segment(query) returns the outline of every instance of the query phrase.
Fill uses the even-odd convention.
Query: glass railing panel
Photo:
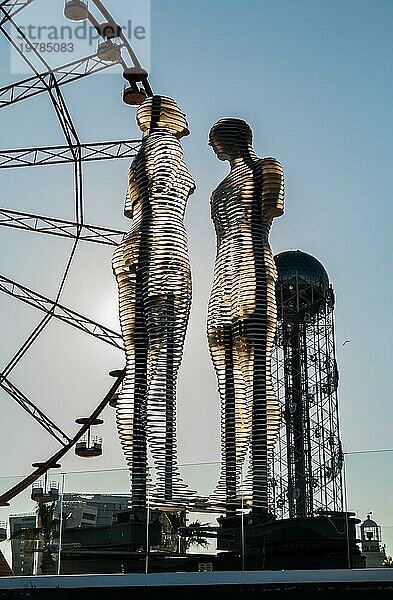
[[[184,530],[184,543],[186,556],[191,557],[192,564],[184,570],[202,571],[217,570],[214,565],[218,551],[218,538],[219,520],[223,512],[223,508],[217,500],[214,493],[219,479],[220,471],[219,463],[186,464],[179,468],[182,479],[190,489],[190,496],[193,500],[186,514],[186,526]]]
[[[219,464],[195,464],[181,465],[175,477],[173,487],[165,479],[165,475],[155,469],[150,469],[148,504],[150,525],[149,536],[149,548],[147,566],[149,572],[179,572],[212,570],[212,563],[217,550],[217,519],[220,515],[220,511],[212,505],[211,496],[219,477]]]
[[[36,523],[35,504],[31,499],[29,491],[24,492],[11,501],[8,506],[0,506],[0,550],[8,564],[10,568],[15,567],[15,574],[33,574],[33,555],[31,551],[27,556],[27,548],[24,557],[19,557],[22,552],[20,548],[24,545],[21,540],[14,538],[14,534],[18,534],[18,528],[26,527],[35,528]],[[0,477],[0,493],[3,494],[9,490],[20,481],[24,477]]]
[[[0,549],[15,575],[29,575],[56,574],[58,570],[60,527],[60,517],[59,506],[61,501],[62,483],[62,477],[59,473],[51,471],[46,475],[40,478],[10,501],[9,506],[0,507],[0,539],[4,539],[0,544]],[[0,493],[6,492],[24,478],[22,476],[17,478],[0,478]]]
[[[61,569],[61,574],[120,573],[126,571],[126,564],[130,547],[130,540],[126,539],[128,534],[126,526],[120,524],[127,522],[130,500],[129,472],[125,469],[76,472],[66,474],[65,478],[62,508]]]
[[[77,472],[65,474],[53,471],[14,498],[8,506],[0,507],[0,550],[16,575],[51,574],[59,572],[65,574],[171,572],[265,569],[275,562],[292,542],[300,543],[296,533],[288,531],[299,522],[294,518],[292,524],[278,519],[272,527],[266,521],[260,525],[258,514],[250,515],[247,486],[241,483],[230,514],[215,494],[220,472],[219,463],[180,465],[173,489],[162,487],[162,480],[153,467],[146,474],[147,494],[145,500],[131,495],[128,469]],[[347,453],[343,475],[346,493],[345,509],[355,515],[346,522],[339,515],[319,514],[315,518],[329,520],[337,535],[343,537],[337,528],[344,527],[345,546],[342,567],[381,566],[393,556],[393,511],[390,500],[393,492],[392,467],[393,452]],[[23,478],[4,478],[0,479],[0,493],[7,491]],[[269,537],[283,534],[283,539],[272,545]],[[296,561],[287,561],[285,569],[298,568]],[[267,534],[263,551],[259,543],[264,530]],[[335,568],[326,563],[321,568]],[[269,557],[268,552],[278,553]]]

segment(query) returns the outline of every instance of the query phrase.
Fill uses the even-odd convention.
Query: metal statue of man
[[[209,142],[219,159],[230,162],[230,172],[212,193],[211,210],[217,237],[217,252],[214,270],[214,280],[208,308],[208,338],[211,355],[217,376],[221,401],[222,447],[221,477],[211,500],[224,501],[228,512],[232,512],[240,503],[240,493],[254,510],[269,511],[268,477],[272,450],[277,436],[279,421],[278,407],[271,380],[271,356],[277,320],[275,293],[276,270],[269,242],[269,234],[273,219],[283,214],[284,190],[283,168],[275,158],[257,158],[252,146],[252,131],[248,124],[241,119],[228,118],[220,120],[211,127]],[[249,472],[244,485],[240,486],[241,470],[248,454]]]

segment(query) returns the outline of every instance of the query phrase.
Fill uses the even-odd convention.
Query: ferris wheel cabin
[[[124,71],[123,75],[124,79],[128,82],[124,87],[123,94],[123,102],[128,105],[133,106],[137,106],[141,104],[145,100],[147,96],[146,92],[143,87],[136,85],[142,81],[143,76],[147,76],[147,71],[141,68],[136,67],[132,67]]]
[[[82,21],[87,19],[88,15],[88,0],[65,0],[64,12],[64,16],[68,19],[74,21]]]
[[[120,45],[113,42],[113,41],[109,39],[99,43],[97,49],[97,55],[101,61],[108,62],[112,62],[114,63],[119,62],[121,56]]]
[[[91,423],[85,434],[80,441],[76,443],[75,450],[75,454],[80,457],[85,458],[95,458],[101,456],[103,452],[102,449],[102,438],[97,436],[91,436],[91,427],[97,425],[103,424],[103,419],[96,419],[91,422],[86,418],[81,418],[74,421],[78,424],[83,424]]]

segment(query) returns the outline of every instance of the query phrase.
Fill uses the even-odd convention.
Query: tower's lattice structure
[[[276,290],[278,315],[276,343],[273,359],[272,371],[280,405],[280,434],[275,448],[272,478],[272,494],[275,514],[280,518],[308,517],[325,512],[342,511],[343,505],[341,472],[343,464],[343,456],[339,434],[337,386],[339,380],[335,352],[334,317],[334,293],[327,274],[320,262],[308,254],[298,251],[288,251],[275,256],[278,275]]]

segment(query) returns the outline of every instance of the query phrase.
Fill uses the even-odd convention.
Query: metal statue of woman
[[[271,379],[271,355],[276,327],[276,311],[275,290],[276,270],[268,238],[273,218],[283,215],[284,187],[283,169],[275,158],[258,158],[252,147],[252,130],[245,121],[227,117],[214,124],[210,132],[209,143],[219,159],[230,161],[230,172],[214,191],[211,198],[211,211],[217,237],[217,252],[214,270],[214,280],[208,308],[208,337],[210,350],[216,373],[221,401],[222,449],[221,477],[211,500],[224,501],[228,512],[235,510],[242,492],[254,510],[268,511],[268,476],[272,450],[278,430],[279,413]],[[240,486],[241,470],[248,452],[249,470],[245,485]]]
[[[113,270],[118,283],[120,319],[126,357],[126,374],[117,403],[117,425],[122,447],[131,473],[132,505],[134,509],[144,509],[146,502],[146,473],[149,449],[154,463],[156,484],[155,497],[160,503],[175,503],[183,500],[187,490],[180,478],[177,465],[176,436],[176,379],[181,360],[191,301],[191,281],[186,232],[183,220],[188,199],[195,189],[195,184],[183,160],[183,152],[179,139],[189,133],[187,121],[174,100],[161,96],[153,96],[145,100],[137,110],[137,124],[145,134],[140,150],[129,168],[127,193],[124,214],[133,221],[131,229],[117,249],[113,258]]]

